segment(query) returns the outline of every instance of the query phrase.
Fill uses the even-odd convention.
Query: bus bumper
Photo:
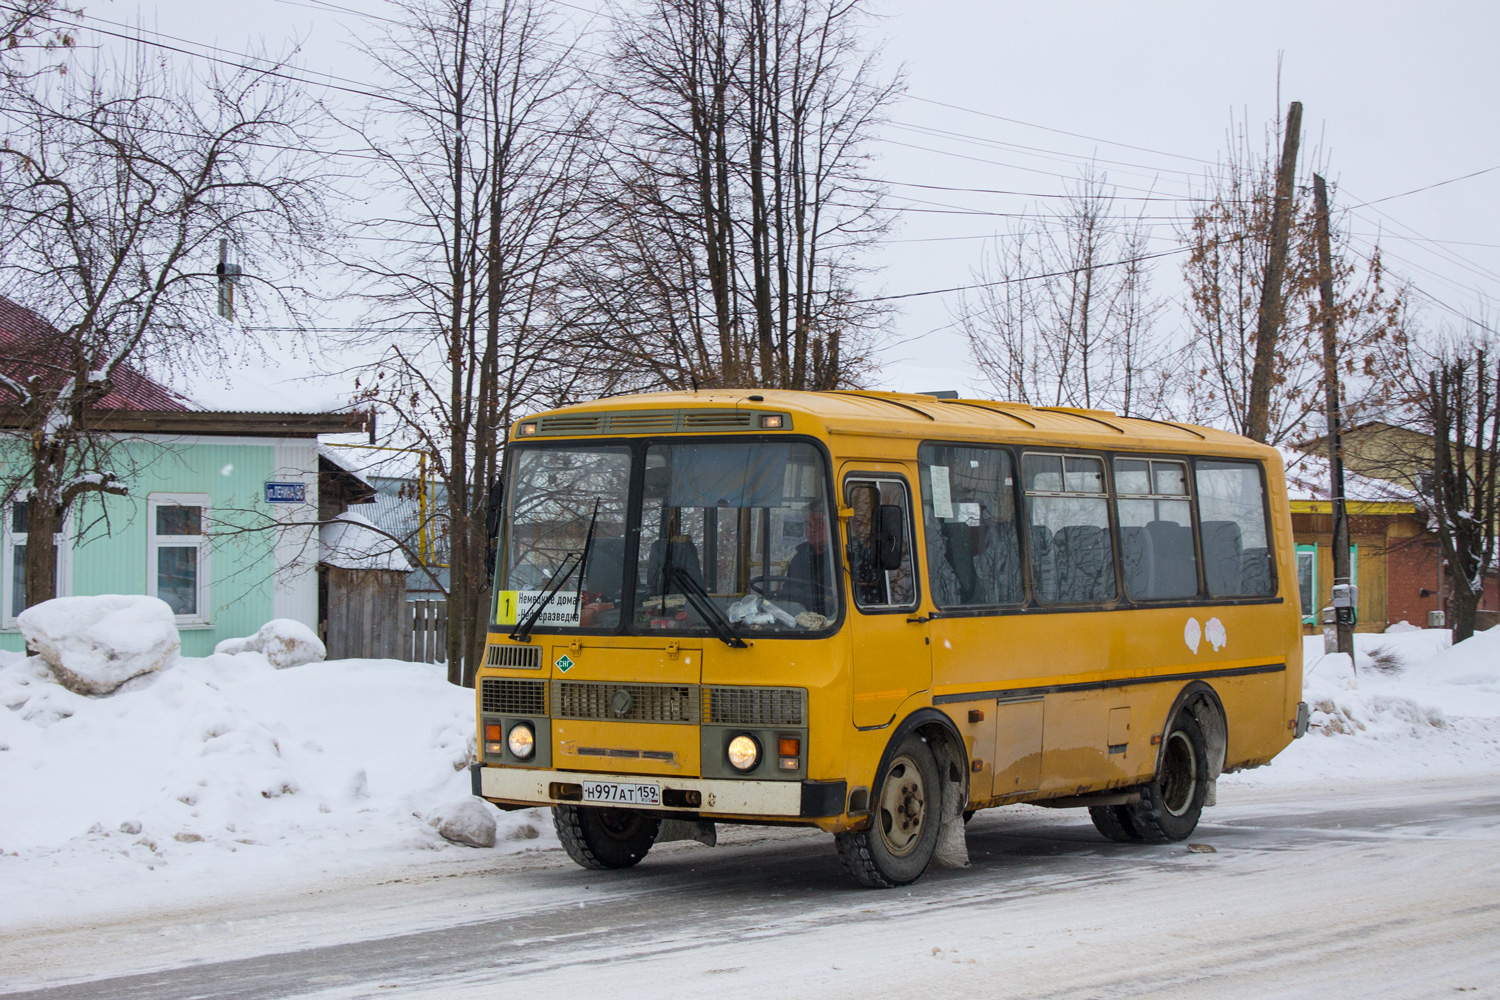
[[[581,802],[581,783],[594,781],[656,784],[662,788],[662,805],[651,807],[652,811],[691,813],[706,816],[789,818],[826,818],[843,814],[847,787],[845,781],[768,781],[649,776],[483,766],[477,763],[470,768],[474,794],[500,803],[519,806],[543,806]]]

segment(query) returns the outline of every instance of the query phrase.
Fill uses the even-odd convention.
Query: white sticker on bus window
[[[943,519],[950,519],[954,517],[951,496],[949,467],[933,465],[930,469],[930,479],[934,516]]]
[[[580,622],[580,609],[576,590],[563,589],[553,595],[542,610],[536,621],[536,626],[577,626]],[[535,608],[536,604],[543,596],[545,592],[540,590],[521,590],[517,592],[516,610],[520,618],[525,619]]]
[[[957,505],[958,516],[969,527],[981,527],[981,507],[980,503],[962,502]]]

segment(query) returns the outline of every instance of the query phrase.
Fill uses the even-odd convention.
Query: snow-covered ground
[[[485,852],[453,844],[437,834],[436,823],[470,798],[467,765],[472,759],[472,693],[447,684],[439,667],[393,661],[354,660],[310,663],[278,671],[259,652],[183,659],[170,669],[133,680],[108,697],[77,696],[56,682],[41,661],[12,657],[0,668],[0,848],[0,934],[116,916],[163,906],[188,906],[334,881],[426,871],[446,857],[468,868],[478,856],[558,848],[548,817],[540,811],[494,814],[499,826],[498,846]],[[1358,675],[1344,657],[1322,655],[1322,639],[1308,640],[1306,698],[1314,707],[1312,731],[1267,767],[1225,777],[1221,795],[1305,785],[1315,788],[1422,778],[1491,781],[1500,771],[1500,629],[1449,650],[1447,632],[1417,630],[1358,637]]]
[[[430,859],[436,853],[474,851],[442,839],[432,823],[469,801],[473,734],[473,693],[447,684],[441,667],[386,660],[342,660],[275,670],[261,653],[181,658],[172,668],[132,680],[107,698],[79,696],[57,683],[41,660],[8,653],[0,671],[0,821],[0,933],[8,926],[71,920],[281,884],[295,885],[360,871],[388,871]],[[502,814],[491,809],[500,825],[498,851],[554,842],[549,819],[530,812]]]

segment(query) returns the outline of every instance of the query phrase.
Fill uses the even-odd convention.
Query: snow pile
[[[336,568],[362,570],[387,570],[408,572],[413,568],[396,542],[363,516],[346,511],[333,521],[320,527],[320,561]]]
[[[224,888],[300,881],[335,870],[385,870],[455,848],[442,832],[483,843],[487,817],[490,844],[556,846],[547,822],[532,810],[504,813],[471,797],[468,764],[473,760],[473,691],[449,685],[441,667],[386,660],[341,660],[277,670],[259,653],[181,659],[175,669],[138,680],[106,699],[85,698],[62,687],[37,658],[10,657],[0,669],[0,753],[0,779],[6,803],[0,811],[0,881],[5,887],[0,925],[147,904]]]
[[[215,654],[233,655],[248,652],[262,653],[272,666],[282,669],[325,660],[326,648],[314,631],[302,623],[288,619],[275,619],[262,626],[253,636],[223,640],[215,646]]]
[[[134,677],[168,667],[178,659],[180,640],[171,606],[156,598],[136,595],[103,595],[99,596],[59,598],[43,602],[23,611],[16,620],[29,648],[35,651],[68,690],[85,695],[105,695]]]
[[[437,810],[429,821],[443,838],[449,841],[477,848],[489,848],[495,846],[497,830],[496,810],[483,800],[471,795],[447,804]]]

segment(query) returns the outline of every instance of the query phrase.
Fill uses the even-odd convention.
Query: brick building
[[[1438,537],[1430,528],[1415,487],[1420,468],[1420,442],[1425,439],[1430,456],[1430,439],[1407,429],[1372,423],[1355,428],[1346,438],[1346,492],[1354,583],[1359,587],[1359,632],[1379,632],[1400,620],[1426,627],[1430,611],[1447,611],[1447,583]],[[1304,628],[1310,634],[1318,631],[1317,611],[1329,604],[1332,579],[1332,523],[1329,471],[1318,440],[1284,453],[1297,553]],[[1475,625],[1482,630],[1500,621],[1500,579],[1493,573],[1487,578]]]

